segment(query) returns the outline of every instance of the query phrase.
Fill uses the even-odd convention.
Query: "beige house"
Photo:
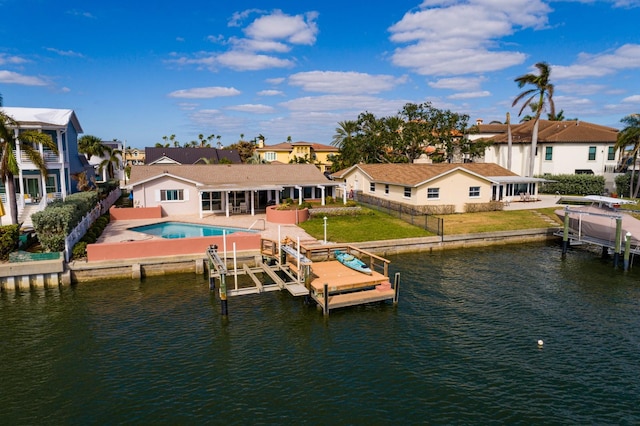
[[[159,164],[153,165],[132,166],[130,180],[127,188],[132,191],[134,207],[152,207],[161,206],[164,215],[198,214],[202,217],[208,214],[252,214],[265,210],[268,205],[279,204],[283,199],[290,198],[301,204],[305,200],[321,200],[323,205],[325,197],[334,195],[334,187],[339,184],[329,180],[313,164],[210,164],[176,165]]]
[[[545,180],[537,178],[523,178],[494,163],[439,163],[437,164],[359,164],[331,176],[338,182],[344,183],[338,190],[337,196],[354,197],[361,193],[374,197],[412,206],[431,206],[454,205],[456,212],[464,212],[466,203],[487,203],[491,201],[518,201],[522,196],[532,200],[537,194],[537,184]]]

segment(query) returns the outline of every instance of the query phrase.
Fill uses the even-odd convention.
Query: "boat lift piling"
[[[628,271],[630,266],[630,261],[631,235],[633,235],[629,232],[627,232],[625,236],[625,244],[624,259],[623,268],[624,266],[624,271]]]
[[[219,292],[221,304],[221,314],[224,318],[228,316],[227,290],[226,281],[227,269],[226,265],[220,257],[217,251],[217,245],[211,245],[207,250],[207,254],[209,259],[210,271],[210,276],[209,280],[210,286],[210,290],[215,290],[215,277],[211,274],[211,270],[214,270],[218,273],[220,280]]]
[[[614,268],[617,268],[619,264],[620,253],[621,249],[622,229],[622,217],[617,217],[616,220],[615,243],[614,252],[614,256],[613,260]]]

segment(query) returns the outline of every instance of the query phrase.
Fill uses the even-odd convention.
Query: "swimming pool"
[[[174,239],[209,236],[222,236],[224,231],[228,234],[239,232],[255,232],[244,229],[224,227],[219,227],[207,225],[178,222],[162,222],[154,224],[129,228],[129,230],[148,234],[168,239]]]

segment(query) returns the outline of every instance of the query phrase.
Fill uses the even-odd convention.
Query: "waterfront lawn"
[[[363,208],[364,213],[356,216],[330,216],[327,220],[327,240],[333,242],[356,242],[432,236],[435,234],[384,213]],[[531,210],[520,210],[455,214],[441,216],[444,220],[445,235],[451,235],[512,230],[554,227],[562,225],[554,212],[556,208],[536,209],[538,214]],[[324,240],[324,223],[322,217],[316,216],[298,225],[315,238],[319,240]],[[546,221],[545,217],[555,220],[555,225]]]
[[[434,234],[394,217],[384,213],[363,208],[363,213],[355,216],[328,216],[327,221],[327,241],[336,242],[356,242],[386,240],[390,239],[420,237],[433,236]],[[322,216],[314,216],[309,220],[298,225],[315,238],[319,240],[324,240],[324,222]]]

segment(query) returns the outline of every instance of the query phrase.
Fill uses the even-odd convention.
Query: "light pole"
[[[323,217],[324,225],[324,243],[326,246],[327,242],[327,216]]]

